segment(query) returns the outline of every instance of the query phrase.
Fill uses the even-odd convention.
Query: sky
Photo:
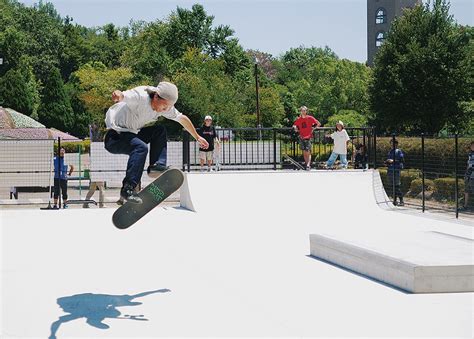
[[[195,3],[201,3],[209,15],[214,15],[214,25],[227,24],[235,31],[235,35],[245,49],[256,49],[277,56],[294,47],[302,46],[330,47],[339,57],[361,62],[365,62],[367,58],[366,37],[366,0],[173,0],[51,0],[62,17],[68,15],[77,23],[86,26],[101,26],[107,23],[112,23],[119,26],[126,26],[131,19],[149,21],[166,18],[177,6],[189,8]],[[474,0],[451,0],[451,12],[458,23],[465,25],[474,25]],[[30,6],[38,0],[19,1]]]

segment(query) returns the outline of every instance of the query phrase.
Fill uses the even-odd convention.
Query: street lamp
[[[257,128],[259,128],[261,127],[260,118],[260,114],[259,95],[259,90],[258,71],[258,60],[257,56],[254,57],[255,69],[255,73],[256,93],[256,104],[257,124]]]

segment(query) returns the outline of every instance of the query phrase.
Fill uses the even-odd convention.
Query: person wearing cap
[[[197,140],[202,148],[208,148],[208,143],[203,137],[199,136],[194,126],[188,117],[178,111],[174,106],[178,98],[178,89],[174,84],[167,82],[160,82],[157,87],[147,86],[139,86],[123,92],[116,89],[112,94],[112,98],[115,104],[108,109],[105,120],[107,131],[104,139],[105,147],[110,153],[129,155],[126,172],[121,191],[121,198],[132,203],[138,203],[142,202],[135,189],[140,182],[148,152],[148,144],[150,144],[150,161],[147,171],[150,176],[156,176],[167,169],[166,161],[167,157],[167,138],[166,129],[161,125],[154,124],[161,116],[179,123]]]
[[[338,121],[336,124],[336,131],[331,134],[326,136],[334,139],[334,145],[333,150],[326,164],[328,168],[332,168],[334,164],[339,156],[343,168],[347,168],[347,146],[350,140],[350,138],[347,132],[344,127],[343,121]]]
[[[207,164],[209,173],[212,169],[214,145],[215,140],[217,144],[219,144],[219,140],[214,126],[212,124],[212,116],[207,115],[204,120],[204,124],[197,130],[199,135],[201,136],[208,142],[209,146],[208,148],[204,148],[200,147],[199,152],[201,171],[203,171],[205,162]]]
[[[310,170],[311,166],[311,142],[313,135],[314,129],[321,126],[320,122],[312,116],[307,114],[308,109],[305,105],[299,108],[301,114],[295,122],[294,121],[293,127],[299,134],[299,139],[300,147],[303,152],[306,170]]]

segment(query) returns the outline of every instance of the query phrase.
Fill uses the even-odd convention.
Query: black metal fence
[[[423,135],[406,137],[394,135],[376,138],[377,148],[377,156],[376,167],[379,168],[386,192],[394,201],[397,190],[401,191],[405,205],[421,209],[423,211],[450,211],[458,217],[459,213],[472,214],[474,210],[474,198],[473,193],[474,176],[468,171],[467,162],[471,144],[474,140],[474,136],[462,136],[457,134],[443,137],[436,137]],[[387,161],[390,157],[389,153],[393,147],[393,140],[398,140],[398,148],[404,153],[404,163],[400,171],[387,169]]]
[[[355,168],[356,160],[360,147],[364,145],[367,167],[378,168],[387,194],[395,202],[396,193],[402,194],[404,205],[423,210],[451,212],[457,216],[461,213],[467,215],[472,214],[474,204],[472,175],[466,175],[467,156],[474,137],[456,135],[440,137],[422,135],[409,137],[392,135],[378,136],[373,128],[346,128],[350,138],[347,156],[350,168]],[[127,157],[110,154],[104,150],[102,142],[92,143],[57,139],[53,140],[0,140],[1,157],[0,162],[0,204],[4,204],[9,194],[12,204],[42,204],[53,195],[53,172],[52,159],[61,146],[65,145],[69,164],[73,163],[75,168],[69,179],[71,199],[81,202],[90,198],[92,187],[102,182],[107,191],[114,193],[102,203],[115,203],[126,166]],[[300,149],[298,137],[291,128],[225,128],[216,130],[221,143],[215,149],[212,170],[258,170],[303,169],[303,153]],[[168,164],[190,171],[208,170],[206,166],[201,167],[199,145],[186,132],[168,143]],[[335,129],[319,128],[314,131],[312,139],[312,167],[316,170],[326,168],[325,164],[333,150],[333,141],[328,135]],[[398,140],[398,147],[404,154],[403,167],[396,171],[391,170],[388,162],[393,145],[389,142],[394,139]],[[18,176],[22,176],[21,184],[16,184]],[[23,199],[18,199],[19,192]]]
[[[303,163],[303,153],[299,146],[299,138],[292,128],[220,128],[215,130],[220,140],[219,145],[215,144],[214,161],[218,170],[226,170],[291,169],[299,169],[294,162]],[[348,149],[348,159],[353,159],[359,146],[363,145],[367,153],[368,161],[375,165],[376,154],[375,150],[376,144],[373,128],[346,128],[351,140]],[[334,128],[318,128],[313,132],[311,153],[312,155],[312,168],[324,168],[324,165],[333,149],[332,139],[327,135],[333,132]],[[183,132],[183,165],[182,169],[186,171],[192,171],[201,169],[201,164],[198,144],[187,132]]]

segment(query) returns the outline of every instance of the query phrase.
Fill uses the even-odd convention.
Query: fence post
[[[425,210],[425,140],[424,133],[421,134],[422,162],[422,211],[424,214]]]
[[[185,169],[185,165],[186,157],[185,155],[186,153],[185,140],[185,131],[183,128],[182,133],[182,170],[184,173]]]
[[[455,198],[456,218],[458,218],[459,214],[459,201],[458,196],[459,194],[458,189],[459,191],[458,182],[458,133],[455,133]]]
[[[60,210],[61,206],[61,200],[62,202],[60,179],[61,175],[60,160],[60,153],[61,143],[61,139],[62,138],[58,137],[58,146],[56,156],[57,166],[58,186],[58,193],[59,191],[58,200],[58,207]],[[53,180],[53,189],[54,187],[54,178]],[[53,195],[54,197],[54,193],[53,192]],[[53,191],[54,192],[54,188]]]
[[[82,198],[82,163],[82,158],[81,160],[82,154],[82,144],[80,144],[79,147],[79,182],[79,196],[81,200]]]
[[[182,171],[186,171],[186,167],[187,167],[187,171],[190,172],[190,156],[189,133],[185,130],[183,128],[183,161]]]
[[[392,153],[393,158],[392,166],[392,189],[393,203],[395,206],[396,202],[396,193],[395,188],[396,190],[395,177],[395,157],[396,159],[395,150],[395,135],[393,132],[392,137],[392,147],[393,155]],[[401,175],[401,170],[400,172],[400,177]]]
[[[373,143],[374,161],[374,169],[377,169],[377,139],[376,141],[377,136],[376,132],[376,128],[374,126],[373,131]]]
[[[273,128],[273,161],[274,159],[273,164],[274,170],[278,169],[277,168],[277,159],[276,161],[277,154],[276,150],[277,140],[276,141],[277,136],[277,132],[276,128]]]

